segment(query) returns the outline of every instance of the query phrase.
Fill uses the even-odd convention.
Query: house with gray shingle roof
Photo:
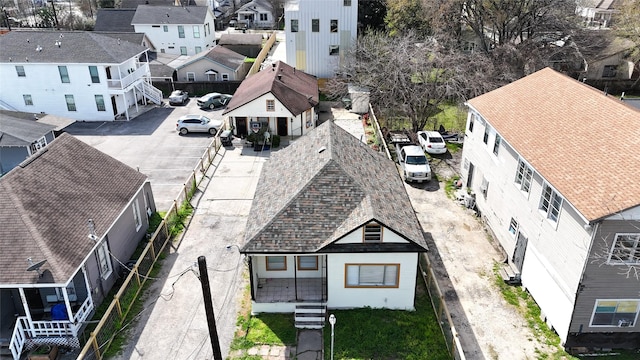
[[[37,153],[37,151],[47,146],[54,138],[54,132],[55,126],[37,122],[33,120],[22,119],[2,113],[0,113],[0,176],[5,174],[29,157]]]
[[[163,6],[139,5],[131,22],[136,32],[144,32],[154,45],[157,51],[163,53],[192,56],[199,53],[215,45],[215,19],[211,10],[205,6],[189,6],[185,7],[173,6]]]
[[[255,74],[247,77],[239,86],[223,114],[229,117],[229,123],[233,126],[235,135],[244,137],[253,131],[264,127],[268,128],[271,134],[276,134],[280,136],[301,136],[316,127],[316,108],[319,103],[319,97],[318,86],[316,77],[295,69],[283,62],[278,61]]]
[[[2,343],[6,340],[16,360],[23,349],[42,342],[78,348],[80,344],[79,337],[89,319],[121,275],[122,265],[130,259],[140,241],[144,239],[149,224],[147,215],[155,211],[152,189],[145,175],[65,133],[0,179],[0,260],[0,334],[9,335]],[[51,311],[54,306],[62,309],[61,313]]]
[[[0,36],[0,76],[3,80],[3,86],[0,86],[0,102],[8,105],[11,110],[32,113],[44,113],[76,120],[89,121],[112,121],[118,119],[130,119],[132,113],[139,110],[139,105],[150,103],[161,104],[163,97],[161,91],[151,86],[146,47],[103,34],[92,32],[58,31],[45,30],[43,31],[12,31]]]
[[[264,39],[262,34],[231,33],[223,33],[218,41],[218,45],[222,46],[236,52],[252,58],[256,58],[262,49]]]
[[[217,81],[242,81],[245,77],[251,67],[252,63],[245,62],[246,57],[233,51],[221,46],[215,46],[209,50],[202,52],[192,57],[187,61],[176,68],[178,81],[216,82]]]
[[[504,251],[508,264],[502,274],[507,282],[520,282],[533,297],[540,308],[542,317],[558,334],[565,347],[609,348],[636,347],[640,340],[640,287],[636,276],[640,270],[640,143],[640,111],[611,96],[553,70],[546,68],[505,86],[470,100],[461,169],[464,185],[476,194],[476,205]]]
[[[131,23],[137,9],[124,8],[120,9],[103,8],[97,10],[94,31],[107,32],[135,32],[134,27]]]
[[[320,312],[327,308],[353,308],[366,307],[410,310],[414,308],[414,301],[419,254],[428,251],[425,238],[394,162],[381,156],[331,121],[327,121],[285,148],[273,154],[262,170],[248,219],[242,253],[248,256],[251,286],[252,312],[300,312],[309,306],[318,306]],[[316,326],[321,324],[297,316],[297,326]]]

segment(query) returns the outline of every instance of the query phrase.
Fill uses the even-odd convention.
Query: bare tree
[[[634,88],[640,83],[640,3],[636,0],[623,0],[622,4],[616,17],[614,20],[614,30],[617,36],[623,37],[631,41],[635,44],[635,48],[629,53],[629,58],[634,64],[634,73],[638,72],[638,77],[631,87]]]
[[[640,231],[640,221],[627,220],[626,222],[636,229],[634,234],[603,234],[594,248],[590,257],[590,262],[602,266],[616,266],[619,270],[619,274],[628,278],[634,278],[640,281],[640,239],[638,239]]]

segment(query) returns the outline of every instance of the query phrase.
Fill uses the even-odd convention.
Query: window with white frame
[[[32,106],[33,104],[32,96],[29,94],[23,94],[23,99],[26,107],[27,106]]]
[[[545,213],[547,218],[553,222],[557,222],[562,203],[562,199],[560,195],[555,191],[547,184],[545,184],[541,197],[539,208],[541,211]]]
[[[140,214],[140,209],[139,204],[137,199],[135,199],[132,204],[133,216],[135,224],[136,230],[137,231],[141,228],[142,224],[142,222]]]
[[[102,95],[95,95],[95,100],[98,112],[99,111],[106,111],[105,101],[104,100],[104,96]]]
[[[194,25],[193,28],[193,37],[196,38],[200,38],[200,32],[199,27],[198,25]]]
[[[184,26],[180,25],[178,25],[178,32],[179,38],[185,38]]]
[[[351,6],[352,4],[352,0],[344,0],[343,2],[343,6]]]
[[[610,264],[637,265],[640,264],[640,233],[629,233],[625,234],[616,234],[609,257],[608,262]]]
[[[397,288],[399,284],[400,264],[345,264],[345,287],[349,288],[360,287],[393,288]]]
[[[224,73],[220,75],[222,76],[221,77],[222,81],[229,81],[229,74],[225,73]]]
[[[300,256],[298,257],[297,258],[297,269],[302,271],[307,270],[318,270],[318,256]]]
[[[366,224],[363,229],[363,242],[367,243],[374,242],[382,242],[382,227],[379,223],[371,222],[373,223]]]
[[[195,53],[197,54],[201,52],[202,50],[201,46],[196,46],[195,49]]]
[[[97,66],[89,66],[89,70],[92,83],[100,83],[100,80],[98,71]]]
[[[193,72],[188,72],[186,73],[187,77],[187,81],[190,82],[194,82],[195,80],[195,73]]]
[[[163,25],[163,32],[168,32],[168,25]]]
[[[18,77],[26,77],[26,72],[25,74],[24,66],[15,66],[16,72]]]
[[[73,95],[67,94],[66,96],[65,94],[65,99],[68,111],[77,111],[74,97]]]
[[[275,100],[271,99],[267,99],[266,102],[266,111],[275,111]]]
[[[286,257],[284,256],[267,256],[266,259],[266,270],[269,271],[286,271],[287,269]]]
[[[496,133],[495,137],[493,150],[493,154],[497,156],[498,155],[501,141],[501,136]]]
[[[339,55],[339,45],[330,45],[329,48],[329,55],[331,56],[335,56]]]
[[[65,66],[58,66],[60,78],[62,83],[70,83],[70,80],[67,67]]]
[[[185,46],[181,46],[180,49],[180,54],[183,55],[187,55],[187,47]]]
[[[597,327],[631,327],[635,326],[640,308],[640,300],[634,299],[598,299],[595,304],[590,324],[590,326]]]
[[[43,136],[34,142],[30,145],[31,154],[33,154],[35,153],[42,148],[46,147],[47,146],[47,142],[46,137]]]
[[[520,190],[528,194],[530,189],[533,174],[532,170],[524,161],[520,159],[519,162],[516,176],[515,183],[519,185]]]
[[[112,265],[109,253],[108,245],[105,240],[97,249],[97,253],[99,264],[98,264],[100,272],[102,279],[107,279],[112,272]]]
[[[511,218],[509,228],[508,230],[511,235],[515,236],[518,230],[518,226],[519,226],[518,222],[513,218]]]

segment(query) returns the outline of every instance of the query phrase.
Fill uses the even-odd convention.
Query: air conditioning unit
[[[618,321],[618,327],[630,327],[632,323],[631,320],[623,319]]]

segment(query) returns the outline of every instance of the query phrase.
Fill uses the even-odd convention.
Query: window
[[[291,19],[291,23],[290,21],[291,27],[291,32],[298,32],[298,19]]]
[[[196,81],[195,80],[195,73],[193,72],[187,72],[187,81],[192,82]]]
[[[206,23],[204,27],[204,34],[206,38],[207,34],[211,34],[210,28],[210,24],[208,23]]]
[[[201,52],[202,50],[203,49],[199,46],[196,46],[195,49],[195,53],[197,54]]]
[[[198,25],[194,25],[193,28],[193,37],[196,38],[200,38],[200,32],[199,27]]]
[[[229,74],[224,73],[220,75],[222,76],[221,77],[222,81],[229,81]]]
[[[275,111],[275,100],[266,100],[266,110],[269,111]]]
[[[95,100],[98,112],[99,111],[106,111],[106,108],[103,95],[95,95]]]
[[[180,54],[183,55],[187,55],[187,47],[185,46],[181,46],[180,49]]]
[[[636,233],[637,234],[616,234],[610,255],[609,254],[608,264],[622,264],[633,265],[640,264],[640,234]]]
[[[15,66],[15,67],[17,74],[18,77],[25,77],[26,75],[24,68],[24,66]]]
[[[63,83],[70,83],[70,79],[68,73],[67,67],[65,66],[58,66],[60,76],[62,84]]]
[[[543,192],[541,198],[539,209],[546,213],[546,217],[552,221],[557,222],[559,214],[560,209],[562,204],[562,199],[549,185],[545,184]]]
[[[346,6],[350,6],[352,5],[352,1],[350,0],[344,0],[343,5]]]
[[[312,32],[319,32],[320,22],[320,20],[318,19],[312,19]]]
[[[532,176],[533,172],[531,168],[526,165],[522,160],[519,160],[518,168],[515,180],[516,184],[520,185],[520,190],[528,194],[531,186]]]
[[[330,20],[330,32],[333,33],[337,33],[338,31],[338,21],[337,19],[334,19]]]
[[[476,48],[476,44],[473,42],[465,41],[463,45],[463,51],[468,53],[472,53],[474,52]]]
[[[381,242],[382,240],[382,228],[380,224],[374,223],[369,223],[364,226],[363,233],[363,242],[367,243],[372,242]]]
[[[179,38],[185,38],[184,26],[180,25],[178,25],[178,32]]]
[[[297,269],[300,270],[318,270],[318,257],[316,256],[299,256],[297,259]]]
[[[485,129],[483,138],[483,142],[486,144],[488,144],[489,130],[488,126],[485,126]]]
[[[345,264],[345,287],[368,287],[391,288],[397,288],[399,285],[399,272],[400,264]]]
[[[640,300],[596,300],[590,326],[634,327],[635,325],[640,307]]]
[[[140,215],[140,211],[139,204],[137,199],[136,198],[133,202],[132,206],[133,214],[136,230],[137,231],[139,230],[142,225],[142,221]]]
[[[269,271],[286,271],[287,269],[286,258],[285,256],[267,256],[266,259],[266,270]]]
[[[473,129],[476,115],[472,113],[470,117],[469,126],[469,132],[473,132]]]
[[[103,279],[107,279],[112,272],[112,266],[109,254],[108,245],[106,241],[98,247],[97,252],[98,257],[100,274]]]
[[[65,95],[65,98],[67,106],[68,111],[74,111],[78,110],[76,108],[74,97],[73,95]]]
[[[515,236],[518,230],[518,222],[513,218],[512,217],[510,222],[509,229],[509,233]]]
[[[34,142],[30,145],[30,150],[31,150],[30,154],[34,154],[35,153],[39,150],[43,148],[48,145],[47,144],[46,137],[42,136],[44,137],[42,137]]]
[[[605,65],[603,69],[603,72],[602,77],[605,78],[615,78],[617,74],[617,66],[615,65]]]
[[[168,32],[168,25],[163,25],[163,30],[164,32]]]
[[[498,156],[500,144],[501,143],[501,139],[500,135],[496,134],[495,137],[493,151],[494,155]]]
[[[23,97],[23,101],[24,99],[25,106],[31,106],[33,105],[32,96],[29,94],[24,94]]]
[[[89,66],[89,70],[91,78],[92,83],[100,83],[100,80],[97,67],[95,66]]]
[[[259,21],[268,21],[268,14],[266,13],[260,13],[259,16]]]
[[[329,55],[334,56],[340,55],[339,54],[339,46],[337,45],[330,45],[329,48]]]

